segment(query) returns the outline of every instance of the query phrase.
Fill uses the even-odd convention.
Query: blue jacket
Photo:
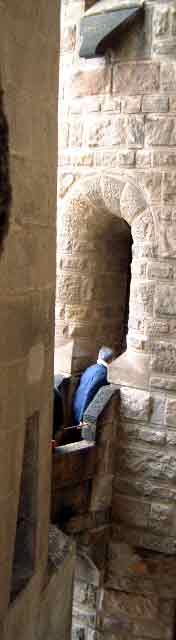
[[[96,364],[87,368],[81,377],[73,399],[73,424],[77,426],[82,419],[83,419],[83,415],[86,409],[99,389],[101,387],[107,384],[107,368],[102,364]]]

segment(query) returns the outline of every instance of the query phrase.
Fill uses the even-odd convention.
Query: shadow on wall
[[[3,93],[1,89],[0,96],[0,254],[3,250],[3,242],[6,235],[8,231],[9,225],[9,219],[11,200],[10,171],[9,173],[9,147],[8,143],[9,137],[8,126],[6,117],[4,113],[3,100]]]

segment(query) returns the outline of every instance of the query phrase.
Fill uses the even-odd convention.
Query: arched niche
[[[118,376],[116,365],[126,361],[127,352],[138,360],[138,355],[145,359],[148,355],[148,344],[144,330],[144,317],[152,315],[152,305],[144,275],[144,267],[149,257],[156,254],[156,236],[154,219],[147,201],[147,195],[133,182],[120,176],[107,175],[103,176],[93,174],[79,180],[68,192],[61,206],[59,218],[57,263],[56,314],[56,350],[62,353],[63,345],[71,345],[70,353],[71,363],[70,371],[78,372],[95,359],[97,350],[101,344],[106,343],[114,347],[119,356],[124,350],[124,330],[128,302],[127,297],[129,286],[129,267],[131,260],[131,237],[133,241],[132,275],[130,289],[129,316],[127,342],[127,350],[112,367],[111,380]]]

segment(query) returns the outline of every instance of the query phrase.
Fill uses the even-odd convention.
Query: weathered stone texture
[[[145,93],[150,93],[159,89],[159,65],[154,63],[153,64],[145,62],[129,62],[126,64],[121,63],[114,65],[113,74],[113,93],[128,94]]]
[[[154,113],[158,113],[167,112],[169,107],[169,100],[167,96],[146,96],[143,98],[142,105],[142,111],[147,113],[149,112]]]
[[[163,150],[158,149],[153,151],[153,166],[163,166],[167,168],[170,167],[175,167],[176,165],[176,150],[166,149],[161,149]]]
[[[171,61],[167,61],[162,63],[161,68],[161,84],[163,91],[169,92],[175,92],[176,70],[176,63]]]
[[[85,68],[81,68],[74,72],[74,74],[71,79],[69,89],[69,95],[72,95],[72,97],[91,96],[91,95],[109,93],[110,89],[111,71],[109,67],[104,65],[100,63],[94,65],[88,64]]]
[[[159,342],[153,346],[154,356],[153,354],[152,365],[153,369],[159,373],[165,373],[173,375],[175,374],[176,358],[176,348],[174,343],[164,342]]]
[[[176,546],[175,513],[176,493],[175,489],[176,465],[175,449],[176,391],[176,310],[175,306],[176,246],[175,220],[176,184],[176,115],[175,8],[173,2],[149,1],[145,7],[144,24],[130,27],[125,40],[123,33],[113,51],[108,52],[106,60],[82,63],[78,70],[76,57],[70,87],[70,111],[65,111],[65,120],[69,125],[69,143],[62,156],[64,173],[74,177],[74,186],[81,180],[74,206],[68,195],[73,187],[72,178],[63,178],[67,204],[63,210],[60,264],[59,268],[58,335],[72,336],[76,341],[77,363],[83,362],[87,352],[91,361],[101,340],[119,337],[122,318],[120,307],[125,288],[124,281],[126,245],[119,225],[117,236],[114,227],[110,230],[112,218],[121,216],[130,227],[133,239],[127,349],[117,361],[117,380],[120,387],[120,412],[116,416],[116,437],[111,432],[111,425],[107,422],[107,437],[99,443],[96,477],[93,484],[91,518],[83,517],[71,525],[84,541],[84,528],[90,533],[92,518],[103,518],[112,501],[113,506],[112,517],[116,522],[113,553],[109,550],[108,563],[103,577],[105,590],[98,594],[98,616],[86,614],[84,602],[80,605],[84,611],[75,621],[75,637],[87,640],[145,640],[173,640],[173,615],[175,595],[175,578],[172,574],[173,565],[170,557],[167,566],[167,554],[175,554]],[[114,266],[118,261],[118,272],[111,266],[109,256],[113,237]],[[103,249],[102,228],[107,239],[106,250]],[[85,176],[89,177],[89,188],[85,186]],[[114,455],[115,459],[115,475],[112,483]],[[99,265],[102,255],[106,269]],[[94,340],[99,325],[99,340]],[[127,547],[130,541],[133,548],[131,553]],[[108,304],[103,304],[108,291]]]
[[[157,117],[159,116],[148,116],[146,121],[145,134],[146,145],[176,145],[176,119],[172,117],[168,118],[163,116]]]
[[[121,102],[121,108],[123,112],[128,113],[139,113],[141,110],[141,96],[128,96],[130,97],[123,98]]]
[[[155,9],[154,13],[153,24],[154,32],[155,36],[162,36],[167,34],[169,29],[169,11],[167,7],[160,7]]]
[[[163,188],[163,192],[164,200],[167,201],[175,202],[176,198],[176,187],[175,183],[176,175],[176,171],[169,171],[171,172],[166,172],[164,173]],[[173,228],[173,232],[174,234],[174,230]]]
[[[156,290],[155,306],[156,314],[163,316],[161,315],[175,316],[176,314],[176,288],[172,286],[164,285],[160,285]]]
[[[176,399],[172,398],[171,398],[167,400],[165,416],[165,420],[166,424],[172,427],[175,427],[176,429]]]

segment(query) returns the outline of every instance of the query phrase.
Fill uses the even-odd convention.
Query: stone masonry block
[[[164,175],[163,186],[163,192],[164,200],[167,201],[172,202],[172,200],[175,204],[176,198],[176,171],[172,171],[174,170],[170,171],[165,171]]]
[[[148,262],[147,269],[147,275],[148,279],[153,279],[153,278],[157,280],[172,280],[174,275],[173,266],[169,264],[167,264],[157,261],[159,262]]]
[[[89,146],[93,146],[102,145],[106,146],[117,145],[126,143],[126,121],[125,117],[115,116],[114,117],[93,119],[93,118],[86,123],[86,136]]]
[[[169,100],[167,96],[144,96],[142,103],[142,111],[145,112],[158,113],[167,112],[168,110],[169,104]]]
[[[131,490],[133,486],[133,482],[136,482],[136,479],[150,482],[164,480],[167,482],[176,478],[176,458],[174,452],[165,452],[165,449],[161,446],[159,447],[153,444],[147,446],[141,442],[140,445],[136,441],[135,446],[128,443],[128,448],[120,446],[116,456],[116,466],[120,475],[130,476],[131,480]]]
[[[171,25],[172,35],[176,36],[176,10],[173,6],[171,9]]]
[[[130,117],[129,116],[127,123],[127,142],[129,146],[140,147],[142,147],[144,142],[144,121],[143,116],[138,116],[134,115]]]
[[[175,527],[174,516],[175,506],[174,504],[171,506],[167,504],[162,501],[162,503],[153,503],[151,508],[150,519],[150,525],[154,531],[159,533],[164,531],[169,534],[171,535],[175,535],[176,525]]]
[[[176,345],[171,342],[166,342],[158,341],[158,343],[153,346],[152,369],[160,374],[167,373],[171,375],[175,375],[176,367]]]
[[[131,419],[137,420],[148,421],[151,407],[151,403],[150,394],[141,390],[137,390],[126,387],[121,387],[120,394],[120,408],[121,416],[126,419],[126,418]]]
[[[164,149],[160,150],[158,149],[153,151],[153,166],[159,167],[160,166],[164,166],[165,168],[172,167],[176,167],[176,150],[175,148],[173,149]]]
[[[122,98],[121,103],[121,108],[124,113],[132,113],[136,114],[140,112],[141,108],[141,96],[128,96],[130,97]]]
[[[169,29],[169,9],[166,7],[161,6],[156,8],[154,12],[153,23],[153,28],[155,36],[163,36],[167,34]]]
[[[114,66],[113,77],[113,92],[122,94],[127,95],[139,94],[144,93],[150,93],[159,89],[159,66],[157,63],[137,62],[130,62],[126,63],[119,63]]]
[[[171,60],[167,61],[166,61],[161,64],[161,82],[162,90],[168,92],[168,91],[175,92],[176,80],[176,62],[172,62]]]
[[[70,127],[69,138],[69,145],[72,147],[80,147],[82,143],[83,131],[83,124],[81,120],[79,119],[74,119],[74,122],[73,120]]]
[[[170,96],[169,103],[170,107],[170,111],[172,112],[176,112],[176,96]]]
[[[176,313],[176,288],[175,286],[165,285],[162,284],[156,288],[155,307],[155,311],[158,317],[159,316],[165,315],[168,316],[174,316]]]
[[[154,285],[148,282],[144,283],[133,282],[131,283],[130,300],[131,303],[130,308],[131,313],[132,311],[132,302],[133,302],[136,314],[141,314],[141,312],[147,315],[152,315],[153,311],[154,297]]]
[[[152,157],[152,152],[145,149],[146,150],[141,149],[143,150],[138,150],[136,153],[136,166],[141,168],[151,167]]]
[[[110,89],[111,71],[110,67],[106,66],[100,62],[96,62],[95,64],[91,63],[87,63],[87,65],[83,66],[76,70],[70,80],[69,93],[73,97],[89,96],[99,94],[105,94],[110,93]]]
[[[129,619],[153,620],[158,618],[159,610],[159,603],[157,595],[152,597],[147,597],[142,595],[130,594],[117,591],[113,590],[104,590],[104,596],[102,602],[102,606],[103,610],[107,615],[115,617],[119,617]]]
[[[166,405],[165,417],[165,421],[166,425],[176,428],[176,398],[168,398]]]
[[[148,116],[146,121],[145,134],[145,140],[147,145],[168,145],[168,146],[172,145],[176,145],[176,118],[172,117],[168,118],[163,116]]]

